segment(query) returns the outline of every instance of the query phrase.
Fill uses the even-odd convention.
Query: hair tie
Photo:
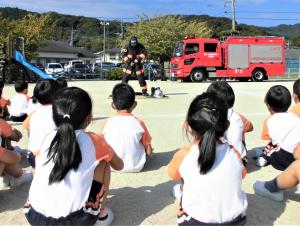
[[[64,113],[63,118],[67,118],[70,119],[70,115],[69,114],[65,114]]]

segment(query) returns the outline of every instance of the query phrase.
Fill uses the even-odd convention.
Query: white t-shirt
[[[225,134],[225,137],[230,145],[234,146],[240,153],[242,158],[245,156],[246,156],[246,151],[245,147],[243,143],[243,131],[244,127],[243,122],[241,118],[238,113],[234,112],[232,108],[228,110],[228,119],[230,123],[229,127]]]
[[[11,101],[11,105],[9,111],[11,116],[19,117],[27,113],[27,109],[29,98],[27,95],[21,93],[17,93],[12,99]]]
[[[276,113],[272,115],[264,121],[263,129],[262,134],[262,139],[267,140],[271,140],[274,145],[277,145],[284,150],[293,154],[295,148],[300,142],[300,118],[296,114],[289,112],[282,113]]]
[[[209,223],[223,223],[231,221],[240,215],[245,213],[247,208],[247,195],[241,190],[243,173],[245,174],[246,172],[238,153],[237,150],[231,149],[227,143],[216,145],[216,156],[215,161],[211,169],[204,175],[200,174],[198,164],[199,149],[197,144],[192,145],[190,148],[184,148],[177,152],[175,154],[168,167],[169,175],[174,179],[184,178],[182,201],[182,209],[191,217],[199,221]]]
[[[124,168],[120,172],[137,172],[141,171],[146,161],[145,147],[151,143],[151,137],[143,121],[140,120],[130,113],[118,113],[118,114],[109,119],[104,126],[101,132],[110,146],[114,149],[115,153],[123,160],[124,164]]]
[[[76,130],[76,136],[80,149],[82,157],[82,160],[77,170],[70,170],[62,181],[49,185],[49,177],[54,165],[53,160],[46,164],[45,164],[48,160],[47,155],[50,145],[57,131],[53,131],[44,141],[39,156],[37,157],[35,174],[29,192],[29,203],[36,211],[47,217],[55,217],[53,218],[65,217],[71,213],[81,209],[84,205],[88,198],[94,175],[94,170],[97,166],[100,160],[104,160],[107,162],[111,161],[113,155],[113,151],[109,145],[107,144],[102,136],[93,134],[98,140],[94,140],[89,134],[82,130]]]
[[[29,137],[28,150],[34,153],[39,151],[41,147],[41,145],[46,136],[52,131],[56,129],[56,126],[53,120],[52,105],[44,105],[40,107],[29,116]]]
[[[27,111],[27,115],[29,115],[33,112],[37,110],[38,108],[42,106],[36,99],[36,101],[34,104],[32,99],[31,97],[28,103]]]

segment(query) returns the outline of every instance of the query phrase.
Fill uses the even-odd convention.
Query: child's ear
[[[114,103],[112,101],[111,106],[114,110],[116,110],[116,107]]]
[[[185,121],[183,125],[184,129],[189,133],[192,134],[193,132],[192,128],[188,125],[187,121]]]
[[[294,93],[293,92],[292,97],[295,103],[298,103],[299,101],[299,100],[298,96]]]
[[[84,124],[84,129],[85,127],[86,129],[91,122],[93,117],[91,112],[86,118]]]

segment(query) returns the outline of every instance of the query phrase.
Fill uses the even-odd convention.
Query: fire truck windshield
[[[175,45],[172,56],[175,57],[179,57],[183,55],[183,47],[184,43],[182,42],[177,42]]]

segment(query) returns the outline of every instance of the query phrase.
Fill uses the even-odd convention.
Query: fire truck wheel
[[[201,82],[205,80],[206,79],[205,72],[203,70],[199,69],[198,70],[194,70],[191,74],[190,77],[192,82]]]
[[[263,81],[265,76],[265,71],[262,69],[257,69],[253,71],[252,76],[252,81],[259,82]]]

